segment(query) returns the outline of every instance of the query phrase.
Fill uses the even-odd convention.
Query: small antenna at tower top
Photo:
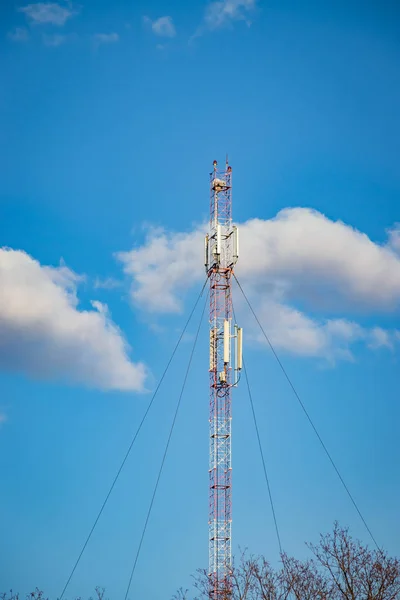
[[[229,163],[228,158],[228,154],[226,154],[226,167],[228,167]]]

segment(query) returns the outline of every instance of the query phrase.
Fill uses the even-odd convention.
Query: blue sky
[[[305,2],[246,0],[146,2],[84,0],[78,4],[4,1],[0,8],[2,89],[0,95],[0,460],[3,493],[1,497],[0,588],[26,592],[38,585],[54,598],[60,592],[144,410],[202,282],[202,238],[208,213],[208,174],[213,158],[223,161],[228,151],[233,171],[234,217],[241,227],[241,254],[237,273],[378,542],[394,554],[400,554],[398,405],[400,275],[399,194],[400,19],[396,2]],[[338,519],[366,542],[370,542],[364,529],[236,290],[234,303],[245,332],[245,351],[284,549],[300,557],[308,555],[303,542],[314,541]],[[207,331],[204,327],[131,590],[131,597],[169,598],[177,587],[190,585],[190,574],[207,563],[208,457],[208,420]],[[126,587],[198,319],[198,312],[66,595],[89,596],[96,584],[106,587],[110,598],[121,597]],[[263,553],[276,564],[278,552],[245,386],[234,392],[233,451],[233,544]]]

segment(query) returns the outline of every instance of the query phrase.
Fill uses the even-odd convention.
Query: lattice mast
[[[231,502],[232,485],[231,446],[231,388],[237,385],[239,373],[242,366],[242,329],[235,324],[232,329],[232,313],[231,282],[233,270],[238,258],[239,243],[237,227],[232,224],[232,170],[227,161],[224,170],[218,170],[218,163],[214,160],[213,169],[210,175],[210,230],[205,239],[205,267],[208,274],[210,287],[210,362],[209,366],[210,386],[210,459],[209,468],[209,577],[210,583],[209,598],[220,600],[231,596],[231,580],[230,576],[232,563],[231,536],[232,511]],[[234,363],[232,366],[232,340],[234,344]]]

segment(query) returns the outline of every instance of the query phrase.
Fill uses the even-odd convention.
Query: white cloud
[[[103,289],[110,290],[118,288],[122,286],[123,282],[117,280],[111,277],[105,278],[107,279],[102,279],[97,277],[94,282],[94,288],[97,289]]]
[[[179,296],[181,292],[188,288],[201,276],[202,268],[202,259],[201,250],[204,236],[201,230],[185,234],[180,233],[169,234],[159,229],[150,229],[145,244],[141,247],[128,252],[119,252],[116,257],[123,263],[125,273],[131,276],[133,280],[131,295],[134,302],[151,312],[176,312],[182,309],[182,301]]]
[[[118,42],[120,38],[119,39],[119,34],[115,33],[107,33],[109,34],[101,33],[97,33],[92,36],[93,41],[97,45],[106,44],[110,44]]]
[[[339,221],[332,221],[317,211],[303,208],[284,209],[270,220],[252,219],[240,225],[241,253],[236,272],[258,310],[264,315],[266,325],[277,346],[305,355],[350,356],[349,347],[358,340],[374,348],[391,345],[398,334],[380,329],[366,329],[354,322],[354,316],[400,309],[400,259],[389,244],[381,245],[370,240],[367,235]],[[208,227],[202,226],[188,233],[169,233],[158,229],[150,230],[143,245],[128,252],[117,254],[126,274],[132,278],[131,296],[133,303],[150,312],[176,312],[181,310],[185,291],[203,279],[203,237]],[[299,303],[315,315],[311,318],[294,307]],[[318,316],[328,314],[330,318]]]
[[[22,372],[38,378],[50,378],[78,382],[103,389],[128,390],[141,391],[147,374],[144,365],[140,363],[132,363],[128,355],[129,349],[118,327],[112,322],[105,306],[96,302],[92,303],[95,310],[78,310],[77,287],[80,278],[65,266],[55,268],[42,266],[25,252],[2,248],[0,252],[0,368]]]
[[[362,343],[374,350],[385,347],[392,349],[397,341],[398,332],[384,330],[378,327],[370,328],[361,327],[358,323],[343,318],[333,319],[311,318],[297,309],[282,303],[266,300],[259,301],[255,298],[258,316],[273,346],[277,349],[302,356],[324,358],[332,362],[338,359],[353,360],[352,345]],[[251,336],[261,343],[266,343],[264,337],[257,328],[250,314],[245,322]]]
[[[370,332],[369,347],[374,349],[378,348],[385,347],[392,349],[394,345],[398,340],[399,334],[400,336],[400,331],[390,332],[379,327],[374,327]]]
[[[28,41],[29,37],[29,34],[26,28],[17,27],[12,31],[8,33],[8,38],[13,41],[16,42],[24,42]]]
[[[19,11],[24,13],[33,25],[50,24],[57,26],[64,26],[67,20],[78,14],[78,11],[72,8],[70,4],[62,5],[58,3],[48,2],[41,2],[37,3],[33,3],[18,9]]]
[[[362,309],[389,310],[400,307],[400,259],[386,246],[379,245],[370,240],[367,235],[339,221],[333,222],[317,211],[302,208],[284,209],[274,218],[266,221],[255,219],[249,221],[241,228],[243,255],[238,266],[238,274],[263,290],[280,285],[286,297],[300,299],[313,308],[335,310],[349,309],[358,311]]]
[[[44,35],[43,36],[43,41],[44,45],[51,47],[58,47],[66,43],[68,39],[68,36],[59,34],[55,34],[49,35],[50,34],[46,34]]]
[[[388,246],[394,251],[398,253],[400,253],[400,223],[395,223],[395,224],[392,228],[388,230]]]
[[[236,270],[239,277],[258,292],[279,295],[283,298],[302,300],[311,308],[335,310],[392,310],[400,307],[400,258],[386,245],[380,245],[370,240],[367,235],[339,221],[332,221],[317,211],[304,208],[293,208],[280,211],[277,216],[268,220],[252,219],[240,226],[241,254]],[[202,240],[207,228],[202,226],[189,233],[168,233],[162,230],[150,230],[144,245],[127,253],[121,253],[117,256],[123,261],[125,270],[134,280],[132,297],[137,302],[141,302],[152,310],[168,311],[180,309],[179,292],[202,278],[203,248]],[[166,290],[168,302],[161,302],[157,295],[160,290]]]
[[[243,20],[250,24],[249,18],[256,6],[256,0],[215,0],[217,1],[210,2],[206,8],[204,20],[208,29],[213,30],[218,29],[230,24],[235,21]]]
[[[173,21],[172,17],[168,16],[164,16],[152,21],[149,17],[145,16],[143,19],[144,23],[150,26],[154,34],[158,36],[173,38],[176,34],[176,30]]]
[[[346,348],[349,342],[360,336],[360,328],[356,324],[342,320],[331,320],[326,322],[318,321],[307,316],[298,310],[287,305],[267,300],[260,303],[258,309],[258,316],[268,334],[270,340],[274,347],[297,353],[304,356],[312,356],[325,355],[331,351],[335,337],[339,343],[336,352],[348,354]],[[264,343],[264,337],[257,332],[258,341]],[[250,326],[254,331],[254,323],[249,319]]]

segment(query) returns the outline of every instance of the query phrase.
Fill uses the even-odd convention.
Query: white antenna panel
[[[207,235],[205,236],[204,245],[204,263],[206,270],[208,270],[209,262],[209,236]]]
[[[221,225],[217,225],[217,235],[216,239],[217,241],[216,243],[217,255],[220,255],[221,253]]]
[[[238,328],[237,333],[237,369],[240,370],[242,369],[242,361],[243,363],[242,354],[242,346],[243,334],[243,330],[242,328]]]
[[[215,368],[215,332],[215,328],[214,328],[210,330],[210,361],[209,368],[212,372]]]
[[[233,226],[233,256],[235,263],[238,259],[239,255],[239,231],[237,226]]]
[[[224,363],[226,364],[230,362],[230,321],[226,318],[224,321]]]

